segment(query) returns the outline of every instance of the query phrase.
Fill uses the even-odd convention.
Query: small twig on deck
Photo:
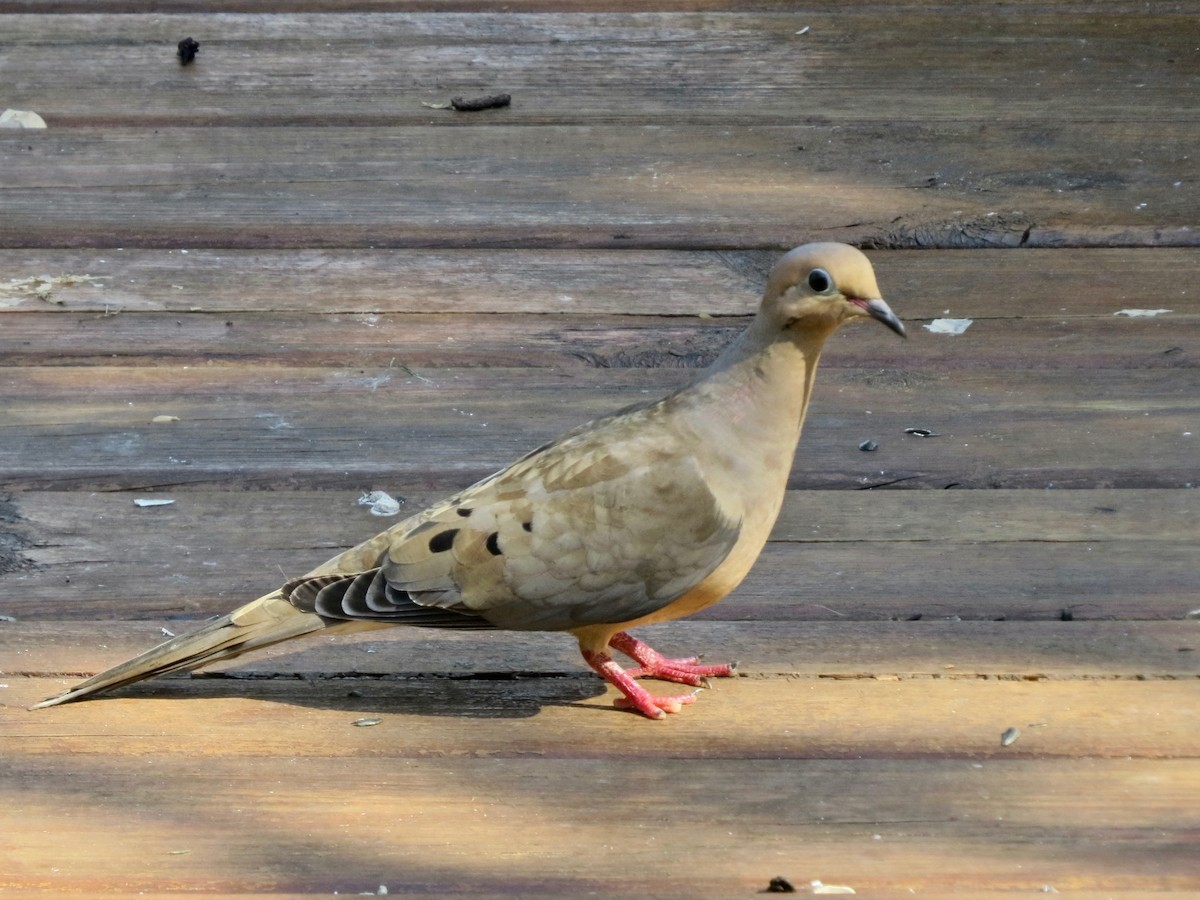
[[[511,102],[511,95],[506,93],[494,94],[468,99],[461,97],[455,97],[451,99],[451,107],[457,111],[466,111],[470,112],[509,106]]]

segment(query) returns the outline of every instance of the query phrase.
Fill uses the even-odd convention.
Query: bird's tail
[[[277,590],[241,607],[227,615],[211,621],[195,631],[175,637],[134,658],[96,675],[65,691],[34,705],[31,709],[43,708],[81,699],[96,693],[174,671],[189,671],[208,663],[233,657],[326,627],[327,621],[316,614],[299,611]]]

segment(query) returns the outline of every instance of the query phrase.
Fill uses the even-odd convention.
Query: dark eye
[[[815,268],[808,274],[807,283],[810,289],[818,293],[825,293],[829,291],[833,288],[833,281],[830,275],[824,270],[819,268]]]

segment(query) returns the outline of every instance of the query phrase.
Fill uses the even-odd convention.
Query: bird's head
[[[813,334],[822,338],[847,321],[861,317],[869,317],[878,320],[902,337],[906,334],[904,326],[880,295],[871,263],[860,250],[842,243],[812,243],[791,250],[774,266],[765,291],[761,313],[778,329]]]

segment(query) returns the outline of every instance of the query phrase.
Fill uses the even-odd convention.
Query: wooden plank
[[[184,742],[194,757],[276,757],[284,747],[289,757],[359,757],[383,753],[397,757],[514,756],[617,758],[789,759],[936,756],[941,759],[1038,758],[1194,758],[1200,754],[1200,715],[1196,702],[1198,681],[1049,680],[1045,681],[742,678],[705,691],[687,712],[658,727],[610,706],[614,693],[592,674],[574,677],[470,680],[438,678],[291,680],[167,679],[125,689],[123,696],[29,712],[25,707],[61,689],[67,679],[11,678],[0,717],[8,746],[29,756],[102,757],[135,751],[144,754],[173,753]],[[1017,744],[1001,747],[1000,734],[1013,725],[1022,732]],[[365,715],[384,719],[377,728],[357,729],[352,723]]]
[[[544,316],[447,315],[313,314],[123,314],[86,313],[75,319],[40,313],[10,313],[4,317],[0,348],[8,365],[138,365],[232,363],[265,363],[269,365],[390,367],[397,376],[414,367],[423,371],[461,366],[506,367],[701,367],[710,363],[747,322],[648,317]],[[1171,365],[1172,358],[1162,357],[1162,365]]]
[[[752,677],[974,680],[981,678],[1030,681],[1086,679],[1186,680],[1200,677],[1200,621],[1156,621],[986,622],[925,619],[917,622],[809,621],[725,622],[711,619],[688,620],[638,629],[638,635],[664,654],[678,657],[703,653],[707,659],[739,661],[738,674]],[[302,677],[309,680],[444,677],[484,681],[524,678],[578,677],[587,672],[573,639],[566,635],[542,634],[433,632],[398,628],[355,635],[323,635],[279,646],[233,661],[211,666],[195,676],[253,679]],[[176,617],[145,620],[23,620],[0,627],[0,670],[7,677],[85,677],[121,662],[164,640],[166,632],[181,633],[198,623]]]
[[[712,619],[796,621],[957,617],[968,619],[1060,619],[1067,609],[1074,618],[1181,618],[1194,609],[1199,582],[1193,558],[1198,532],[1195,494],[1181,491],[1120,492],[1096,491],[1065,494],[1061,511],[1054,509],[1056,494],[988,491],[949,495],[944,492],[796,492],[790,496],[779,527],[753,572],[735,595],[704,615]],[[6,614],[37,620],[198,616],[223,613],[391,524],[353,504],[357,495],[270,493],[180,493],[172,507],[137,509],[127,494],[34,493],[14,494],[3,513],[9,537]],[[410,496],[406,508],[418,511],[432,496]],[[1142,522],[1143,534],[1129,535]]]
[[[864,566],[862,547],[848,544],[772,545],[765,550],[753,572],[717,615],[726,618],[750,619],[869,618],[958,617],[976,619],[1059,619],[1066,611],[1077,618],[1181,618],[1196,607],[1197,575],[1194,564],[1194,542],[1175,544],[1100,545],[1001,543],[970,547],[920,544],[889,547],[884,564]]]
[[[169,0],[161,4],[155,0],[19,0],[2,0],[0,14],[36,13],[45,14],[110,14],[133,15],[150,12],[165,13],[245,13],[249,10],[261,14],[274,14],[315,12],[391,12],[395,13],[432,12],[475,12],[494,11],[493,5],[483,0],[269,0],[250,4],[243,0],[217,0],[198,9],[190,0]],[[741,9],[760,11],[788,8],[786,0],[756,0],[752,2],[731,4],[730,0],[656,0],[652,3],[623,0],[517,0],[504,8],[515,13],[580,11],[585,12],[625,12],[649,9],[660,11],[727,11]]]
[[[0,134],[9,164],[0,244],[11,247],[175,247],[634,246],[708,248],[793,245],[802,237],[867,241],[882,246],[1019,245],[1030,228],[1079,229],[1155,230],[1156,240],[1195,244],[1194,209],[1174,183],[1194,179],[1194,125],[1162,123],[1148,145],[1142,128],[1091,122],[1071,138],[1016,145],[1014,128],[983,130],[976,123],[948,123],[880,131],[876,125],[845,125],[832,136],[828,125],[768,126],[732,130],[719,126],[384,127],[323,129],[159,128],[150,137],[138,128],[85,128]],[[1027,172],[1059,172],[1079,166],[1093,187],[1056,193]],[[1109,168],[1135,156],[1143,163],[1113,191]],[[822,165],[795,148],[823,140],[835,156]],[[1106,152],[1081,155],[1079,141]]]
[[[787,494],[771,540],[810,542],[928,541],[949,544],[969,544],[1013,541],[1078,542],[1093,545],[1109,541],[1190,541],[1200,538],[1200,497],[1195,492],[1172,490],[1086,490],[1063,492],[998,490],[983,492],[937,491],[884,491],[860,492],[792,491]]]
[[[1091,849],[1112,829],[1109,857],[1123,859],[1123,841],[1134,841],[1130,853],[1154,855],[1153,878],[1194,876],[1194,854],[1182,852],[1193,824],[1189,814],[1196,738],[1187,693],[1148,684],[1070,686],[1014,684],[905,692],[905,683],[803,683],[739,682],[661,729],[604,711],[562,707],[594,702],[560,680],[544,693],[536,681],[491,691],[476,682],[465,691],[402,683],[392,695],[354,681],[302,700],[259,692],[277,703],[246,703],[219,692],[199,696],[169,686],[162,700],[111,701],[56,709],[45,723],[19,711],[9,728],[19,768],[5,783],[24,786],[25,807],[43,808],[37,786],[71,784],[75,816],[115,795],[152,814],[158,828],[183,818],[183,843],[167,841],[164,850],[190,847],[212,854],[201,834],[238,834],[216,809],[277,810],[284,827],[324,820],[320,809],[337,810],[334,821],[343,823],[371,797],[383,797],[425,826],[388,837],[388,854],[422,853],[424,839],[408,851],[410,833],[442,841],[437,829],[452,826],[461,841],[466,806],[510,836],[509,815],[535,818],[534,809],[578,809],[580,801],[559,782],[587,785],[588,807],[610,830],[612,817],[628,817],[643,802],[689,823],[690,847],[729,843],[727,818],[705,813],[704,797],[741,822],[736,831],[757,846],[759,823],[788,846],[822,846],[833,863],[869,834],[890,842],[888,863],[912,878],[908,851],[938,854],[943,832],[961,858],[963,842],[979,840],[1031,865],[1025,854],[1051,829],[1059,842],[1073,846],[1072,828],[1086,828]],[[169,772],[209,802],[183,802],[186,819],[164,809],[158,773]],[[591,875],[576,848],[591,843],[572,830],[572,841],[553,840],[555,858],[574,878]],[[1023,766],[1036,769],[1039,782],[1020,780],[1021,791],[1001,790],[995,773],[1019,773]],[[782,815],[775,806],[793,807],[791,792],[775,790],[775,772],[814,804]],[[250,826],[277,847],[290,841],[259,813]],[[467,838],[473,860],[503,852],[487,838]],[[1023,732],[1017,743],[1001,749],[996,731],[1018,721]],[[723,786],[743,771],[753,787],[733,800]],[[382,786],[363,792],[336,774],[348,769]],[[891,790],[869,777],[847,786],[876,765],[889,766]],[[543,874],[554,865],[532,834],[528,847]],[[1095,859],[1084,853],[1072,878],[1097,878]],[[349,723],[366,713],[383,719],[376,729],[353,729]],[[361,812],[376,831],[389,820],[369,807]],[[991,866],[973,864],[962,880],[987,878]],[[844,778],[813,762],[829,758],[846,768]],[[352,683],[366,688],[366,697],[348,701],[343,694]],[[325,778],[307,776],[307,761],[320,762]],[[282,772],[273,746],[285,747],[289,762]],[[214,727],[196,728],[199,703]],[[746,703],[774,710],[768,718],[749,711]],[[800,717],[786,711],[798,698],[804,707]],[[1127,880],[1133,870],[1123,861],[1114,867]],[[136,748],[137,775],[125,757]],[[1037,798],[1026,813],[1020,797]],[[311,849],[312,832],[298,838]],[[913,805],[913,790],[928,801]],[[943,781],[947,769],[961,776]]]
[[[972,547],[901,543],[888,547],[883,558],[865,563],[863,559],[884,550],[839,543],[769,545],[737,593],[701,617],[729,620],[750,620],[909,619],[953,617],[975,620],[1057,620],[1068,614],[1076,618],[1181,619],[1196,608],[1195,541],[1172,543],[1105,543],[1094,545],[1012,542]],[[95,557],[65,561],[51,569],[7,575],[16,593],[4,604],[7,614],[23,618],[90,619],[180,615],[189,617],[222,613],[317,565],[334,552],[263,551],[252,543],[229,557],[213,552],[213,530],[228,531],[248,542],[258,538],[225,521],[210,523],[201,537],[173,529],[167,516],[155,520],[175,538],[167,555],[134,564],[122,557],[123,545]],[[149,581],[143,577],[148,570],[158,577]]]
[[[978,896],[973,892],[1109,891],[1102,896],[1138,896],[1196,889],[1195,817],[1186,805],[1200,789],[1200,768],[1194,760],[1005,760],[972,764],[961,760],[623,759],[399,758],[380,743],[379,729],[342,729],[361,742],[369,733],[377,750],[361,759],[295,757],[283,761],[240,756],[192,757],[187,753],[140,752],[135,758],[33,754],[8,761],[3,790],[7,812],[8,890],[53,887],[56,893],[95,892],[113,885],[163,892],[333,894],[376,892],[430,897],[480,893],[492,896],[750,897],[780,873],[802,886],[815,879],[869,895]],[[121,827],[112,827],[119,801]]]
[[[0,350],[6,366],[196,365],[242,363],[296,366],[358,366],[393,370],[398,365],[422,370],[478,366],[499,369],[507,367],[698,368],[709,365],[748,323],[744,318],[718,320],[689,317],[562,315],[427,315],[275,313],[124,313],[112,310],[71,315],[11,312],[3,316]],[[1200,342],[1200,316],[1170,314],[1151,318],[1063,317],[1051,323],[1034,319],[979,320],[975,334],[964,340],[922,334],[920,320],[905,316],[915,342],[903,343],[880,328],[860,326],[831,340],[823,368],[864,368],[904,370],[903,378],[916,382],[933,374],[955,376],[964,369],[1025,370],[1062,369],[1196,369],[1188,349]]]
[[[131,15],[148,13],[205,14],[255,12],[260,14],[358,12],[418,13],[423,12],[495,12],[494,5],[486,0],[267,0],[250,3],[245,0],[213,0],[198,8],[192,0],[46,0],[0,0],[0,13],[81,14],[112,14]],[[670,12],[722,11],[766,11],[791,9],[790,0],[751,0],[747,2],[732,0],[558,0],[515,0],[504,8],[515,12],[633,12],[651,10]],[[1039,4],[1044,0],[1014,0],[1016,5],[1032,3]],[[925,0],[909,0],[919,7]]]
[[[565,251],[511,250],[285,250],[263,251],[215,250],[33,250],[0,250],[0,269],[17,280],[41,277],[49,281],[66,273],[85,274],[97,280],[52,284],[52,303],[37,297],[35,286],[8,288],[0,282],[0,309],[66,313],[110,311],[235,314],[260,311],[333,315],[341,313],[506,313],[548,313],[572,315],[695,315],[703,310],[715,315],[744,315],[752,312],[773,261],[748,254],[622,250]],[[1192,266],[1194,253],[1166,250],[1168,265]],[[1147,278],[1154,279],[1161,266],[1141,265]],[[1140,255],[1119,258],[1137,268]]]
[[[905,543],[932,542],[955,545],[1001,542],[1105,543],[1186,542],[1200,538],[1200,495],[1192,491],[1153,490],[1036,491],[788,491],[771,541],[785,543]],[[184,503],[150,516],[134,508],[128,496],[117,493],[31,492],[9,495],[0,510],[3,523],[40,547],[38,560],[53,565],[75,556],[95,554],[106,541],[129,542],[129,552],[156,557],[177,539],[171,532],[198,534],[206,523],[240,522],[246,533],[259,535],[270,553],[284,548],[310,553],[351,545],[392,520],[367,514],[353,493],[290,491],[247,494],[223,491],[188,491]],[[432,494],[413,493],[402,498],[402,514],[410,514],[441,498]],[[228,546],[214,545],[214,553],[244,546],[244,534],[228,537]],[[269,527],[272,522],[289,522],[286,535]]]
[[[0,0],[8,104],[43,112],[46,133],[0,131],[5,177],[0,264],[0,488],[70,488],[0,496],[0,616],[0,698],[0,892],[10,895],[351,894],[725,898],[760,893],[777,873],[811,893],[813,878],[873,894],[962,898],[1057,891],[1090,898],[1199,893],[1200,663],[1195,482],[1195,210],[1187,190],[1197,177],[1191,4],[1013,2],[987,10],[924,1],[846,6],[687,0],[518,0],[502,14],[475,0],[163,0]],[[743,677],[714,684],[685,715],[657,725],[620,712],[565,635],[449,634],[399,630],[278,647],[203,677],[144,684],[108,700],[29,714],[23,706],[265,589],[388,523],[353,504],[360,488],[389,488],[413,510],[587,417],[679,385],[742,324],[779,249],[820,235],[880,247],[1022,246],[1021,253],[872,251],[886,294],[912,328],[907,344],[876,329],[848,329],[831,344],[793,484],[818,487],[1089,486],[1081,491],[794,491],[752,580],[705,616],[644,631],[665,652],[741,659]],[[422,108],[419,100],[510,89],[515,105],[474,117]],[[929,336],[919,325],[943,313],[977,320],[960,338]],[[172,54],[185,24],[205,45],[197,65],[181,69]],[[1113,318],[1122,307],[1172,308],[1157,319]],[[92,275],[101,281],[56,279],[44,300],[30,276]],[[131,496],[173,496],[174,507],[136,510]],[[1063,252],[1070,245],[1176,248]],[[904,436],[905,426],[931,427],[940,438]]]
[[[19,68],[57,127],[42,135],[12,135],[5,240],[15,245],[78,245],[81,225],[95,245],[192,243],[252,246],[511,242],[511,231],[493,226],[499,218],[526,229],[526,244],[707,243],[791,243],[797,233],[857,234],[876,243],[909,245],[1081,241],[1196,242],[1183,185],[1192,171],[1188,68],[1175,64],[1190,51],[1179,9],[1106,8],[1104,13],[1040,9],[1037,17],[1004,13],[953,17],[919,6],[818,14],[816,26],[798,35],[794,15],[467,16],[212,16],[226,38],[207,39],[206,65],[182,68],[167,61],[174,23],[156,16],[11,16]],[[502,78],[537,100],[480,120],[484,127],[437,127],[465,120],[419,107],[414,93],[452,91],[454,69],[480,89]],[[121,64],[95,67],[103,75],[63,95],[58,74],[79,57],[83,45],[90,58],[119,52]],[[1094,91],[1096,69],[1126,65],[1132,51],[1145,77]],[[1007,74],[1014,51],[1043,80],[1013,91]],[[255,128],[329,122],[384,125],[380,128]],[[797,95],[810,98],[814,114],[795,127]],[[398,51],[414,89],[395,90]],[[160,126],[148,141],[138,128],[113,129],[118,123]],[[1142,141],[1145,121],[1155,125],[1154,145]],[[895,108],[921,111],[897,125]],[[461,186],[469,179],[473,200],[464,204]],[[240,127],[171,128],[179,123]],[[264,97],[277,116],[263,120]],[[119,205],[122,223],[106,214]]]
[[[316,319],[344,314],[376,314],[383,328],[392,314],[552,314],[566,318],[606,316],[741,316],[753,313],[770,269],[779,257],[776,251],[506,250],[188,250],[0,250],[0,315],[5,315],[0,365],[10,365],[21,344],[7,335],[28,319],[13,312],[56,314],[64,318],[35,319],[71,341],[71,314],[163,312],[240,317],[255,313],[305,313]],[[905,319],[913,324],[947,314],[976,319],[1015,318],[1040,324],[1078,324],[1081,317],[1100,317],[1121,338],[1150,326],[1188,327],[1196,312],[1189,285],[1200,278],[1200,255],[1187,248],[1073,250],[869,252],[885,295]],[[1134,307],[1173,308],[1165,318],[1112,320],[1117,310]],[[961,355],[969,363],[1004,350],[990,345]],[[963,342],[923,340],[920,355]],[[1105,332],[1096,328],[1077,342],[1102,340]],[[1063,339],[1057,351],[1076,355],[1081,351]],[[176,316],[172,320],[189,329],[190,316]],[[897,342],[871,343],[872,353]],[[404,318],[420,327],[421,315]],[[108,332],[92,328],[97,341]],[[49,302],[36,293],[48,287]],[[855,340],[869,330],[856,329]]]
[[[214,485],[365,488],[411,491],[458,489],[583,421],[679,387],[690,375],[680,370],[494,369],[407,370],[392,368],[313,369],[257,365],[162,368],[0,368],[0,399],[6,407],[5,443],[0,448],[0,488],[140,489]],[[962,372],[943,378],[892,370],[858,371],[830,368],[821,373],[790,486],[813,488],[872,487],[891,484],[941,487],[1184,487],[1196,483],[1194,426],[1200,391],[1195,368],[1171,368],[1167,379],[1159,370]],[[908,426],[931,429],[941,436],[923,439],[903,433]],[[881,444],[874,454],[855,449],[867,437]],[[179,423],[151,423],[157,415],[179,416]],[[988,341],[987,325],[980,324],[977,341]]]
[[[488,121],[528,124],[579,122],[789,124],[802,117],[827,123],[893,119],[904,108],[906,122],[969,121],[986,138],[998,124],[1045,122],[1056,135],[1070,122],[1192,122],[1190,9],[1126,2],[1086,8],[1041,3],[1032,11],[971,8],[950,16],[937,6],[910,3],[820,7],[767,13],[726,5],[737,14],[608,13],[521,15],[515,11],[423,14],[209,15],[199,23],[202,49],[196,64],[183,69],[175,58],[180,21],[157,15],[12,15],[4,20],[8,64],[23,76],[13,103],[36,104],[56,128],[95,124],[195,125],[474,124],[481,118],[425,108],[421,104],[504,89],[515,97],[512,107],[489,114]],[[1091,180],[1068,169],[1031,175],[1046,186],[1078,190]],[[94,77],[69,86],[61,77],[86,53]],[[1017,58],[1026,77],[1017,88],[1010,77]]]
[[[34,11],[46,14],[117,13],[124,15],[152,13],[244,13],[248,11],[264,14],[320,12],[381,12],[404,13],[446,12],[495,13],[495,5],[485,0],[268,0],[250,3],[246,0],[215,0],[198,9],[192,0],[2,0],[0,13],[26,13]],[[795,9],[790,0],[514,0],[503,8],[514,13],[547,12],[553,13],[718,12],[754,12],[787,11]],[[945,6],[944,0],[903,0],[889,3],[867,2],[857,4],[853,9],[865,12],[896,10],[938,10]],[[1062,12],[1062,6],[1045,0],[1011,0],[1001,8],[1014,14],[1053,13]],[[1144,11],[1144,7],[1121,0],[1105,0],[1093,7],[1101,11],[1135,13]],[[1187,0],[1169,0],[1155,5],[1155,11],[1185,13],[1191,10]],[[813,3],[811,9],[831,14],[845,11],[845,7],[837,2]]]

